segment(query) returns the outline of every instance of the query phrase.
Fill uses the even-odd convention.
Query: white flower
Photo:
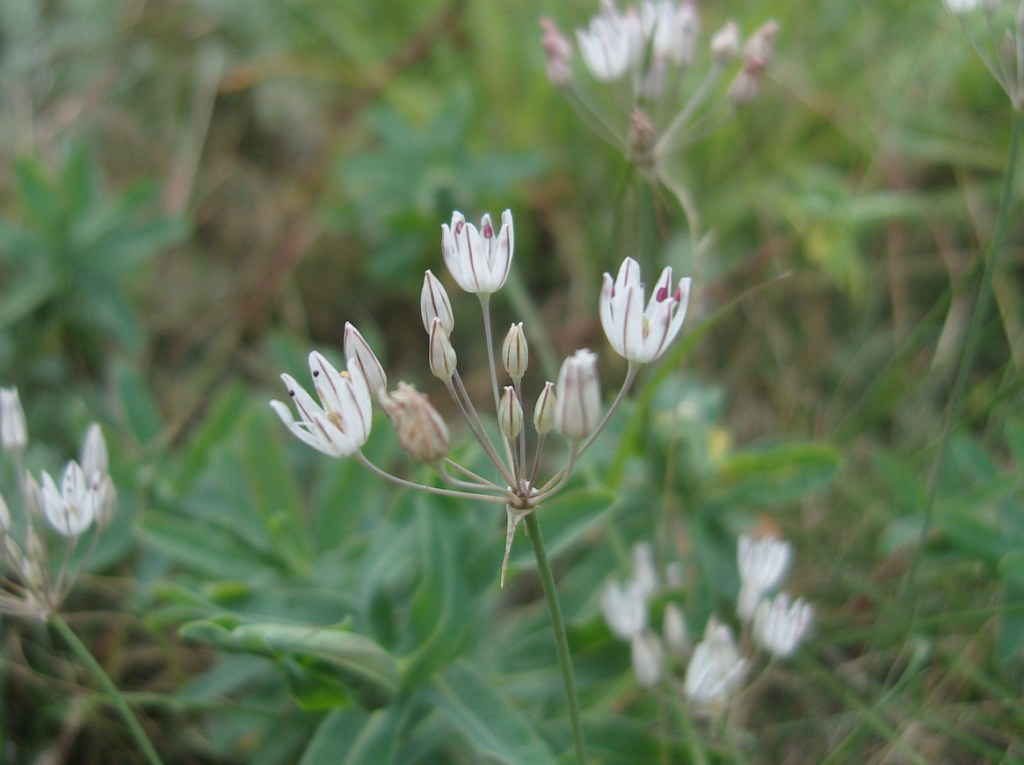
[[[961,14],[968,13],[979,8],[990,10],[996,8],[1001,4],[1002,0],[943,0],[947,8],[952,12],[956,14]]]
[[[588,29],[575,31],[582,59],[595,79],[605,81],[616,80],[636,67],[644,53],[644,36],[639,17],[632,11],[622,15],[611,0],[603,3],[601,13],[591,19]]]
[[[788,541],[767,537],[756,540],[747,535],[742,535],[739,540],[738,549],[738,564],[741,581],[741,586],[737,606],[737,614],[745,621],[752,619],[760,601],[766,593],[780,584],[788,571],[793,555],[792,545]]]
[[[27,445],[28,438],[25,414],[21,405],[17,388],[0,388],[0,446],[6,450],[21,449]]]
[[[496,233],[489,215],[484,215],[479,229],[467,222],[461,213],[454,211],[450,225],[442,223],[442,247],[445,263],[452,276],[464,291],[479,294],[488,294],[498,291],[503,285],[508,275],[514,251],[514,237],[512,217],[510,210],[505,210],[502,215],[502,227]]]
[[[690,278],[681,278],[673,289],[671,267],[664,268],[645,308],[644,303],[644,287],[640,279],[640,267],[636,261],[628,257],[623,262],[615,279],[605,273],[600,298],[600,314],[603,329],[614,350],[628,360],[639,363],[647,363],[656,359],[663,353],[682,327],[689,301]]]
[[[84,439],[81,454],[81,466],[84,472],[90,479],[97,474],[107,474],[109,467],[108,451],[101,427],[97,423],[93,423],[88,429]]]
[[[737,649],[730,628],[712,619],[707,625],[704,638],[695,648],[684,681],[684,691],[689,699],[701,706],[716,706],[724,702],[731,691],[742,679],[746,666],[746,660],[741,657]]]
[[[589,435],[597,426],[601,413],[600,389],[596,369],[597,356],[592,351],[581,349],[565,360],[561,368],[556,393],[555,426],[563,436],[571,441],[579,440]]]
[[[780,593],[771,601],[764,601],[758,606],[754,619],[753,634],[758,643],[775,656],[781,658],[787,657],[794,653],[809,632],[813,621],[813,607],[800,598],[792,602],[786,593]]]
[[[695,55],[698,31],[698,19],[695,8],[691,3],[685,2],[678,6],[670,0],[658,0],[654,2],[644,2],[640,10],[640,19],[645,40],[649,40],[655,57],[669,60],[677,66],[692,64]]]
[[[634,545],[633,550],[632,584],[640,591],[645,599],[650,599],[657,591],[659,586],[657,572],[655,568],[653,552],[650,544],[641,542]]]
[[[361,374],[368,388],[374,395],[379,397],[386,393],[387,385],[387,378],[384,369],[370,346],[357,329],[351,323],[346,322],[344,330],[344,350],[346,359],[354,360],[349,362],[349,366],[356,368]]]
[[[93,491],[81,467],[77,462],[71,461],[66,467],[59,491],[51,475],[44,471],[42,475],[42,503],[44,513],[51,526],[63,536],[76,537],[82,534],[91,524],[95,518],[98,498],[97,492]]]
[[[685,653],[689,647],[689,643],[685,618],[679,606],[671,602],[665,605],[662,628],[666,644],[677,653]]]
[[[309,358],[311,372],[322,407],[288,374],[281,374],[301,418],[297,421],[288,407],[280,401],[271,401],[270,405],[289,429],[306,444],[330,456],[340,457],[349,456],[359,450],[367,440],[371,427],[371,399],[367,384],[354,358],[349,360],[350,372],[338,372],[320,353],[313,351]]]
[[[650,688],[656,685],[662,674],[664,659],[664,651],[660,640],[657,635],[649,631],[644,631],[633,636],[631,640],[631,656],[634,672],[640,685]]]
[[[425,273],[420,302],[421,318],[428,335],[431,331],[432,323],[434,318],[440,319],[441,325],[445,332],[450,335],[454,328],[454,316],[449,297],[443,285],[431,271],[427,269]]]
[[[647,599],[641,589],[632,584],[623,585],[617,581],[611,581],[605,586],[600,599],[601,610],[605,620],[613,634],[624,640],[630,640],[645,629],[647,622]]]

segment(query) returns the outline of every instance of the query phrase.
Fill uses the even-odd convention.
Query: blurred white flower
[[[600,13],[592,18],[587,30],[577,30],[576,35],[580,53],[584,63],[596,80],[609,81],[618,79],[635,68],[644,54],[644,34],[639,17],[631,10],[623,15],[611,0],[604,0]]]
[[[634,635],[631,640],[631,656],[634,672],[640,685],[647,687],[654,687],[661,678],[664,662],[664,651],[660,640],[657,635],[646,630]]]
[[[610,581],[601,593],[600,606],[605,620],[612,632],[621,639],[630,640],[647,628],[648,602],[643,590],[634,583],[624,585],[617,581]]]
[[[952,12],[956,14],[968,13],[977,9],[981,9],[990,10],[996,8],[1001,4],[1002,0],[943,0],[946,7]]]
[[[66,467],[59,491],[51,475],[44,471],[42,475],[42,504],[45,517],[53,528],[62,535],[69,537],[78,537],[90,526],[95,518],[98,496],[89,484],[81,467],[77,462],[71,461]]]
[[[719,624],[713,617],[706,627],[704,638],[695,648],[687,670],[684,682],[684,692],[689,699],[700,706],[714,707],[723,703],[736,685],[741,681],[748,662],[740,656],[731,631],[728,626]]]
[[[758,605],[766,593],[780,584],[788,571],[793,555],[792,545],[788,541],[768,537],[755,539],[747,535],[741,535],[738,545],[738,564],[741,581],[737,607],[737,612],[741,619],[748,621],[753,618]]]
[[[786,593],[780,593],[771,601],[764,601],[758,607],[754,619],[753,634],[757,642],[776,657],[785,658],[794,653],[809,633],[813,622],[813,607],[800,598],[792,602]]]
[[[22,449],[27,445],[28,437],[25,414],[20,402],[19,394],[16,388],[0,388],[0,447],[6,450]]]
[[[670,649],[677,653],[685,653],[689,648],[688,632],[684,615],[681,609],[674,603],[669,602],[664,608],[662,629],[666,643]]]

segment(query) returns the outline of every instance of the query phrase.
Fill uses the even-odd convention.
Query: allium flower
[[[671,0],[657,0],[643,3],[640,10],[640,19],[644,37],[650,40],[653,55],[657,58],[667,59],[677,66],[692,64],[696,52],[697,36],[699,29],[697,14],[693,3],[685,2],[678,5]]]
[[[629,361],[645,364],[658,358],[673,340],[682,327],[688,305],[691,279],[682,277],[677,284],[672,285],[672,271],[670,267],[664,269],[645,308],[644,303],[644,286],[641,280],[640,265],[628,256],[623,262],[615,279],[605,273],[600,298],[600,316],[603,329],[614,350]]]
[[[646,628],[648,603],[647,597],[641,588],[632,583],[624,585],[617,581],[610,581],[601,593],[600,604],[602,614],[613,634],[624,640],[629,640]]]
[[[339,372],[319,353],[314,350],[309,357],[310,369],[322,407],[288,374],[281,374],[301,419],[296,420],[288,407],[280,401],[270,401],[271,406],[286,426],[304,443],[330,456],[343,457],[352,455],[364,445],[370,433],[372,416],[370,392],[354,358],[349,360],[350,372]]]
[[[952,12],[956,14],[961,14],[968,13],[980,8],[986,10],[991,10],[998,7],[1003,0],[943,0],[945,6]]]
[[[98,496],[91,488],[81,467],[77,462],[71,461],[66,467],[59,491],[51,475],[44,471],[42,475],[42,505],[45,516],[53,528],[61,534],[68,537],[79,537],[92,523],[95,518]]]
[[[601,417],[601,402],[599,385],[596,369],[597,356],[592,351],[581,349],[565,360],[561,368],[557,388],[557,400],[555,412],[555,426],[563,436],[571,441],[581,440],[593,432]]]
[[[351,323],[346,322],[344,332],[344,350],[346,359],[353,360],[348,363],[360,372],[370,392],[379,398],[387,390],[387,378],[382,365],[369,345],[358,330]]]
[[[656,634],[646,630],[633,636],[631,640],[631,656],[634,672],[640,685],[649,688],[655,686],[661,678],[664,665],[664,650],[660,640]]]
[[[644,53],[644,36],[639,17],[633,12],[621,13],[611,0],[605,0],[599,15],[593,17],[587,30],[577,30],[576,35],[582,59],[593,76],[598,80],[609,81],[618,79],[634,68]]]
[[[509,272],[514,250],[514,237],[512,217],[510,210],[505,210],[502,215],[502,227],[496,233],[489,215],[483,216],[479,230],[465,219],[461,213],[453,212],[451,224],[442,224],[442,247],[445,263],[452,276],[464,291],[479,294],[490,294],[499,290],[504,284]]]
[[[6,450],[23,449],[27,444],[28,439],[25,415],[21,405],[17,388],[0,388],[0,447]]]
[[[767,537],[756,540],[749,536],[743,534],[738,541],[738,562],[741,584],[736,613],[745,621],[752,619],[760,601],[766,593],[779,585],[788,571],[793,555],[792,545],[785,540]]]
[[[800,598],[792,602],[786,593],[780,593],[771,601],[764,601],[758,606],[754,619],[753,634],[758,643],[778,658],[785,658],[794,653],[809,632],[813,622],[813,607]]]
[[[729,627],[712,619],[707,626],[703,640],[695,648],[684,681],[684,693],[695,703],[702,706],[713,707],[722,704],[733,689],[742,679],[747,663],[740,655]]]
[[[689,643],[685,617],[679,606],[671,602],[665,605],[662,628],[666,644],[675,652],[682,653],[689,649]]]
[[[449,334],[454,330],[454,317],[449,297],[441,282],[430,270],[426,270],[420,299],[421,317],[425,330],[430,334],[434,317],[438,318],[444,331]]]

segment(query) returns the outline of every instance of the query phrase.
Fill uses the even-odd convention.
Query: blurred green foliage
[[[90,0],[50,3],[0,3],[0,384],[17,384],[39,440],[29,459],[49,466],[45,436],[67,439],[93,417],[107,428],[122,507],[68,608],[98,657],[141,711],[167,763],[535,763],[563,761],[570,739],[556,659],[528,545],[516,538],[507,590],[497,588],[504,518],[490,508],[415,496],[380,483],[352,462],[329,460],[290,441],[265,404],[312,347],[338,354],[344,320],[357,320],[394,375],[431,387],[415,298],[425,266],[441,274],[438,227],[458,208],[473,219],[511,207],[517,219],[516,284],[494,302],[497,315],[550,329],[553,357],[587,345],[601,350],[606,390],[623,370],[604,349],[595,308],[600,275],[628,255],[694,273],[696,289],[684,343],[642,382],[566,490],[540,514],[566,611],[592,759],[608,763],[1017,762],[1022,758],[1024,594],[1021,253],[1022,225],[1012,217],[993,311],[984,324],[943,472],[933,473],[957,366],[996,209],[1010,122],[1007,100],[939,0],[867,4],[774,2],[700,6],[705,32],[734,15],[747,33],[770,14],[783,25],[763,98],[675,159],[672,170],[693,194],[709,239],[695,250],[676,203],[592,134],[545,79],[536,18],[547,14],[569,31],[597,10],[596,3],[391,2]],[[676,687],[647,693],[631,677],[629,649],[611,636],[596,607],[602,583],[628,568],[633,542],[652,541],[659,566],[681,564],[685,579],[661,598],[684,605],[692,635],[736,598],[735,535],[755,526],[791,538],[799,551],[793,586],[818,606],[818,634],[795,662],[769,664],[720,729],[671,717]],[[132,759],[124,736],[57,646],[39,629],[4,619],[0,760],[30,763],[51,755],[76,763]],[[376,462],[430,480],[405,461],[381,417],[366,451]],[[478,363],[466,349],[481,336],[471,297],[457,296],[461,366]],[[457,429],[453,449],[471,467],[485,462]]]

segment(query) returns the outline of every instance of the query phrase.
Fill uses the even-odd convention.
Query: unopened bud
[[[555,392],[555,386],[551,381],[547,381],[539,397],[535,406],[533,422],[535,428],[540,435],[544,435],[550,431],[555,423],[555,416],[557,404],[557,398]]]
[[[663,632],[666,644],[676,653],[685,653],[689,647],[685,618],[680,608],[675,603],[669,602],[665,607],[663,617]]]
[[[108,470],[108,453],[106,443],[101,428],[97,423],[93,423],[88,429],[84,438],[81,453],[81,466],[86,476],[90,477],[96,474],[106,474]]]
[[[434,462],[446,455],[449,449],[449,431],[442,417],[431,404],[427,396],[419,392],[412,386],[405,383],[400,383],[396,392],[388,396],[386,409],[395,426],[399,442],[403,449],[415,459],[424,462]]]
[[[11,515],[7,504],[1,493],[0,495],[0,535],[3,535],[9,532],[12,521]]]
[[[596,368],[597,356],[591,351],[582,348],[565,360],[561,368],[557,388],[557,401],[555,413],[555,424],[560,433],[571,441],[581,440],[592,433],[600,420],[601,410],[600,391]]]
[[[631,655],[634,672],[640,685],[648,688],[656,685],[661,678],[664,660],[664,652],[660,640],[657,635],[649,631],[644,631],[634,635],[631,640]]]
[[[429,335],[434,317],[440,319],[441,325],[446,333],[450,334],[454,328],[454,317],[450,301],[446,291],[441,282],[433,275],[431,271],[427,270],[424,277],[424,283],[422,288],[420,305],[423,324]]]
[[[344,334],[344,350],[346,359],[359,371],[365,381],[370,392],[379,399],[387,390],[387,379],[384,369],[371,348],[358,330],[350,323],[346,322]]]
[[[729,63],[738,55],[741,43],[739,28],[735,21],[729,20],[711,39],[710,48],[712,56],[715,60],[724,63]]]
[[[498,418],[500,429],[505,436],[510,439],[516,438],[522,430],[523,422],[523,410],[513,386],[506,386],[498,408]]]
[[[742,47],[742,55],[744,59],[745,68],[754,70],[758,72],[762,71],[772,58],[774,47],[774,40],[780,29],[779,24],[773,20],[769,20],[755,31]]]
[[[28,436],[25,414],[21,405],[17,388],[0,388],[0,446],[6,450],[24,449],[27,444]]]
[[[571,61],[573,49],[571,44],[552,19],[544,17],[539,20],[543,31],[542,42],[546,57],[546,73],[552,85],[559,88],[568,86],[572,81]]]
[[[94,521],[100,529],[106,528],[114,516],[117,504],[117,491],[110,474],[104,474],[94,479],[90,488],[95,498],[95,514]]]
[[[502,349],[502,355],[504,366],[512,380],[518,384],[521,380],[528,366],[528,346],[522,322],[516,324],[512,324],[503,342]]]
[[[429,349],[429,363],[431,371],[438,378],[445,381],[451,380],[457,365],[457,355],[452,345],[448,333],[444,330],[440,317],[434,317],[430,328]]]

